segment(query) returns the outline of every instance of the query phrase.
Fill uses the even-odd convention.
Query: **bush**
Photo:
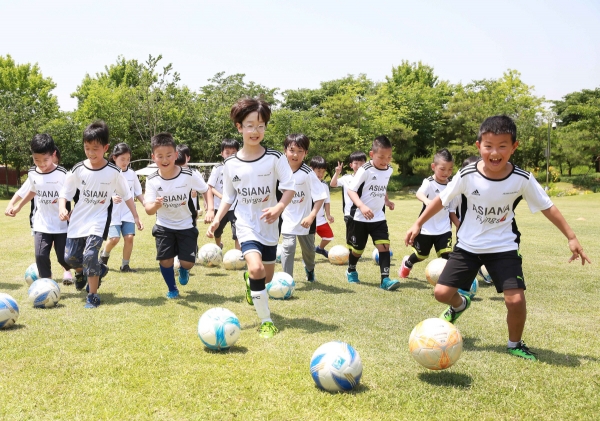
[[[415,175],[424,178],[431,175],[431,158],[425,157],[427,158],[413,158],[411,162],[411,166]]]

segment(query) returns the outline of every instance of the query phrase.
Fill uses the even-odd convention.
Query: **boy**
[[[119,168],[104,158],[109,146],[109,129],[103,121],[98,121],[89,125],[83,132],[83,142],[86,160],[76,164],[67,175],[59,196],[59,216],[62,221],[69,221],[65,254],[65,260],[76,272],[76,289],[81,290],[85,286],[87,277],[88,291],[85,308],[97,308],[100,304],[100,299],[97,293],[101,280],[108,272],[108,267],[99,260],[99,253],[103,239],[107,238],[112,208],[112,195],[116,192],[125,202],[134,217],[138,229],[143,229],[138,216],[129,187]],[[72,212],[68,212],[67,203],[73,199],[76,203]]]
[[[261,145],[266,127],[270,119],[271,111],[269,105],[261,99],[243,98],[233,105],[230,116],[238,131],[243,137],[243,145],[239,152],[224,161],[223,178],[223,197],[213,222],[207,231],[207,237],[212,238],[222,219],[237,200],[237,205],[235,209],[237,237],[249,270],[243,274],[246,287],[246,302],[254,306],[261,323],[259,330],[261,338],[272,338],[278,331],[271,319],[268,304],[268,297],[265,285],[273,277],[277,246],[279,235],[277,223],[281,214],[294,196],[294,184],[292,172],[287,160],[281,152],[266,148]],[[278,188],[283,194],[278,202],[275,194]]]
[[[223,195],[223,171],[224,165],[221,163],[214,166],[209,177],[208,182],[209,190],[208,194],[213,196],[214,209],[207,209],[207,217],[211,223],[218,209]],[[235,210],[236,204],[234,203],[222,220],[219,226],[214,233],[215,243],[223,250],[223,244],[221,240],[223,231],[227,223],[231,223],[232,237],[235,243],[235,248],[241,250],[236,233],[236,224]],[[239,151],[239,144],[237,140],[231,139],[224,139],[221,143],[221,156],[225,160]]]
[[[420,233],[414,241],[413,252],[410,256],[404,256],[399,273],[400,278],[407,278],[414,264],[425,260],[429,255],[431,248],[435,247],[437,256],[447,260],[449,254],[452,250],[452,222],[458,227],[460,223],[455,214],[460,199],[456,197],[451,204],[438,213],[423,225]],[[415,195],[423,204],[422,213],[426,206],[445,189],[453,172],[453,159],[451,153],[446,149],[441,149],[435,154],[431,169],[435,174],[425,179]]]
[[[344,220],[346,227],[346,237],[348,232],[348,221],[351,219],[350,214],[350,210],[353,204],[348,195],[348,187],[350,184],[358,169],[362,167],[367,162],[366,154],[361,151],[355,151],[350,155],[349,160],[350,161],[349,165],[353,172],[352,174],[347,174],[341,177],[340,176],[343,166],[342,162],[338,162],[338,166],[335,168],[335,172],[330,182],[330,187],[342,187],[343,191],[342,202],[344,216]]]
[[[387,186],[393,170],[389,165],[392,157],[392,144],[386,136],[378,136],[373,142],[369,155],[372,160],[359,168],[348,187],[348,195],[352,203],[350,210],[350,216],[347,226],[347,243],[350,251],[347,274],[348,283],[360,283],[356,267],[357,263],[364,250],[369,235],[370,236],[379,253],[379,262],[381,278],[380,288],[390,291],[397,289],[400,285],[398,281],[390,279],[389,275],[390,263],[389,233],[384,210],[387,204],[392,211],[395,204],[387,200]]]
[[[67,222],[59,220],[59,210],[58,199],[60,190],[64,183],[67,171],[55,163],[56,147],[51,136],[47,134],[36,134],[32,139],[30,147],[35,165],[29,169],[26,185],[30,187],[28,192],[23,198],[19,204],[9,216],[14,216],[33,198],[35,202],[35,212],[32,217],[32,227],[34,234],[34,245],[36,265],[41,278],[52,278],[50,253],[53,243],[58,262],[64,269],[63,284],[68,285],[72,284],[72,277],[70,273],[70,267],[65,261],[65,249],[67,238]]]
[[[315,252],[322,255],[326,258],[328,258],[328,253],[325,248],[334,238],[333,232],[328,222],[334,223],[334,218],[330,213],[330,196],[329,187],[324,180],[327,167],[326,161],[320,156],[314,156],[310,162],[310,166],[322,184],[323,190],[325,191],[326,197],[322,208],[317,215],[317,225],[316,232],[321,238],[320,245],[315,247]]]
[[[310,167],[303,163],[310,145],[310,140],[303,134],[289,134],[284,141],[284,151],[293,175],[295,186],[295,196],[282,214],[281,233],[283,237],[281,259],[283,271],[293,277],[296,240],[300,243],[307,281],[315,282],[315,249],[314,240],[316,228],[316,217],[323,204],[326,194],[321,183]]]
[[[201,175],[196,171],[175,165],[178,155],[173,137],[170,133],[159,133],[151,138],[152,159],[158,165],[158,170],[147,178],[146,185],[146,201],[144,205],[147,215],[156,215],[156,223],[153,228],[152,233],[155,238],[157,253],[156,258],[159,262],[160,271],[168,288],[167,299],[176,299],[179,295],[179,291],[176,285],[174,269],[174,257],[178,257],[180,262],[179,275],[179,282],[182,286],[189,282],[189,272],[196,262],[198,231],[195,225],[195,207],[191,194],[192,190],[205,194],[208,188]]]
[[[520,235],[517,229],[514,211],[521,199],[525,199],[531,212],[541,211],[567,238],[572,255],[568,262],[581,258],[583,263],[590,262],[569,225],[533,176],[512,164],[509,159],[518,146],[516,125],[511,118],[503,115],[486,118],[480,127],[476,144],[482,159],[460,170],[442,193],[431,202],[406,234],[405,242],[412,245],[423,224],[456,197],[462,195],[468,203],[458,235],[457,243],[435,287],[434,293],[436,300],[450,305],[439,317],[453,324],[471,304],[470,297],[458,294],[458,288],[468,290],[480,266],[484,264],[494,281],[497,293],[503,293],[507,309],[508,341],[507,350],[511,355],[534,361],[538,359],[523,342],[522,335],[526,319],[525,283],[522,267],[522,258],[519,251]]]

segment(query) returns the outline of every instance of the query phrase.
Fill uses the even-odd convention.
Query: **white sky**
[[[53,91],[64,111],[74,109],[77,101],[69,96],[81,82],[86,73],[93,74],[116,62],[118,56],[145,61],[149,55],[163,55],[163,65],[170,63],[181,74],[182,82],[195,91],[217,72],[246,73],[246,80],[279,89],[318,88],[320,82],[363,73],[375,81],[382,81],[401,60],[420,61],[433,67],[439,78],[454,83],[498,78],[509,68],[521,71],[524,82],[535,87],[535,94],[557,100],[569,92],[600,87],[600,0],[547,0],[467,1],[421,0],[320,1],[254,0],[250,1],[204,0],[138,1],[0,0],[0,55],[10,54],[17,63],[38,63],[44,76],[52,78],[58,87]]]

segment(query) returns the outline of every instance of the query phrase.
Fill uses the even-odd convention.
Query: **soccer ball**
[[[377,248],[375,248],[372,253],[372,258],[375,264],[378,265],[379,263],[379,253]],[[390,259],[393,255],[393,253],[390,249]]]
[[[281,256],[283,252],[283,246],[280,244],[277,245],[276,254],[276,263],[281,263]]]
[[[35,308],[50,308],[55,306],[60,299],[60,289],[57,283],[51,279],[47,278],[41,278],[31,284],[28,290],[29,299]]]
[[[25,274],[25,281],[26,281],[28,285],[30,285],[38,279],[39,279],[39,274],[36,263],[33,263],[26,269]]]
[[[440,258],[436,258],[431,261],[426,267],[425,271],[425,275],[427,280],[431,285],[435,286],[446,264],[447,260]]]
[[[322,345],[313,353],[310,363],[310,370],[313,380],[319,388],[331,392],[349,391],[353,389],[359,384],[362,374],[362,362],[359,354],[352,346],[346,343],[338,341],[333,341]]]
[[[242,251],[235,249],[227,251],[223,257],[223,267],[227,270],[240,270],[246,268],[246,263],[242,255]]]
[[[178,257],[176,256],[175,255],[174,262],[174,270],[177,271],[180,267],[180,262]]]
[[[328,258],[331,263],[337,265],[344,265],[348,263],[349,255],[349,250],[342,245],[337,245],[332,247],[328,253]]]
[[[459,358],[462,352],[463,340],[461,335],[457,328],[452,324],[442,319],[436,318],[429,318],[416,325],[411,334],[409,340],[409,350],[414,359],[420,364],[426,368],[433,370],[443,370],[453,365]]]
[[[478,280],[474,279],[471,285],[471,289],[467,291],[462,289],[458,289],[458,292],[463,295],[467,296],[467,295],[471,298],[472,298],[476,295],[478,288]]]
[[[198,253],[197,259],[197,263],[207,267],[215,267],[220,266],[223,260],[223,256],[221,248],[215,244],[208,243],[202,246]]]
[[[277,272],[273,274],[273,279],[266,285],[266,289],[268,294],[270,298],[277,299],[287,299],[291,298],[294,292],[296,284],[292,277],[288,274],[284,272]]]
[[[482,278],[487,284],[491,284],[494,282],[493,281],[486,268],[483,264],[479,269],[478,273]]]
[[[234,345],[239,338],[241,329],[239,320],[233,312],[225,308],[218,307],[207,310],[200,318],[198,324],[198,335],[203,344],[208,348],[214,350],[224,350],[229,348]]]
[[[17,304],[13,297],[8,294],[4,293],[0,293],[0,328],[7,328],[15,324],[19,316],[19,309]]]

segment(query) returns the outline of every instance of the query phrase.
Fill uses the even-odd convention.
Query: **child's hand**
[[[339,175],[340,174],[341,174],[343,167],[343,163],[342,163],[338,161],[338,165],[335,168],[335,173]]]
[[[207,210],[204,218],[204,222],[205,224],[209,224],[213,222],[215,214],[215,212],[213,211]]]
[[[334,223],[334,217],[331,215],[327,215],[327,218],[330,223]]]
[[[10,217],[14,217],[18,211],[16,211],[15,207],[14,207],[10,205],[6,208],[5,213],[5,215]]]
[[[395,209],[395,205],[394,202],[392,202],[388,200],[386,203],[386,205],[390,210],[394,210]]]
[[[161,208],[163,204],[164,198],[162,197],[157,197],[154,203],[154,209],[157,210]]]
[[[144,228],[144,226],[142,222],[139,218],[140,217],[136,217],[135,219],[134,217],[134,221],[139,230],[142,231]]]
[[[584,252],[582,247],[576,238],[572,238],[574,239],[569,240],[568,244],[571,251],[572,255],[569,260],[569,263],[575,260],[578,260],[581,256],[582,264],[584,266],[586,261],[591,264],[590,260]]]
[[[271,224],[277,221],[282,212],[284,208],[285,207],[278,205],[268,208],[266,208],[262,210],[263,214],[260,218],[260,219],[264,219],[266,223]]]
[[[68,221],[70,216],[70,214],[68,210],[66,209],[60,209],[59,212],[59,219],[62,221]]]
[[[407,232],[405,238],[405,244],[406,246],[413,245],[414,240],[419,233],[420,233],[421,227],[417,224],[415,223]]]
[[[365,218],[368,220],[371,220],[374,216],[374,214],[370,208],[363,204],[360,208],[360,210]]]
[[[112,196],[113,203],[118,204],[122,202],[122,198],[118,195],[114,195],[116,196]]]
[[[306,217],[302,220],[300,225],[304,228],[309,228],[313,222],[314,220],[314,218],[312,218],[309,216],[307,217]]]
[[[220,223],[221,222],[215,219],[214,219],[212,223],[210,225],[206,233],[206,236],[209,238],[214,238],[214,232],[218,227]]]

